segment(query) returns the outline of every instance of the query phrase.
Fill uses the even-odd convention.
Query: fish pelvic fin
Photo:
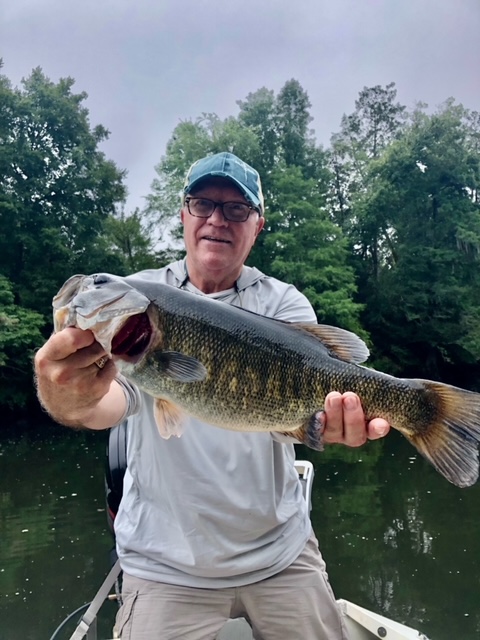
[[[323,434],[325,426],[325,415],[323,411],[318,411],[305,421],[300,428],[292,431],[284,432],[284,435],[295,438],[299,442],[309,447],[318,451],[323,451],[324,447],[323,440]]]
[[[160,398],[156,398],[154,402],[154,416],[160,436],[165,439],[168,439],[172,436],[180,437],[183,432],[183,413],[179,407],[173,403],[165,399]]]
[[[402,432],[424,457],[429,460],[436,470],[452,483],[459,487],[467,487],[472,485],[477,481],[479,473],[479,457],[478,446],[480,442],[480,394],[440,383],[426,380],[417,380],[431,393],[435,395],[438,406],[438,418],[425,432],[411,433]]]
[[[359,364],[365,362],[368,358],[370,354],[368,347],[362,339],[354,333],[344,329],[328,325],[304,323],[293,323],[295,327],[307,332],[322,342],[333,355],[342,360],[353,363]]]

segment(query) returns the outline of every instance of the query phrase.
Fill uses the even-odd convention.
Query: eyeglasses
[[[255,207],[239,202],[216,202],[206,198],[186,197],[185,202],[189,212],[192,216],[202,218],[210,218],[218,205],[225,219],[229,221],[238,222],[245,222],[248,218],[251,212],[255,211],[260,214],[260,213]]]

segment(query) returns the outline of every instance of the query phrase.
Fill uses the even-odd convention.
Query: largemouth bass
[[[289,434],[313,449],[322,449],[320,428],[315,416],[323,406],[325,397],[330,391],[353,391],[359,395],[367,419],[383,417],[418,449],[447,480],[460,487],[473,485],[478,477],[478,444],[480,440],[480,394],[428,380],[396,378],[360,365],[368,356],[368,349],[359,337],[345,330],[323,325],[284,322],[268,318],[167,285],[147,281],[130,276],[124,278],[108,274],[96,274],[91,276],[77,275],[69,279],[53,299],[55,332],[72,325],[91,332],[114,361],[119,372],[155,399],[155,417],[162,436],[179,435],[185,412],[217,427],[243,431],[275,431]]]

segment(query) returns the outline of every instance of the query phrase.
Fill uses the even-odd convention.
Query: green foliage
[[[304,178],[299,167],[272,171],[272,188],[276,195],[268,210],[266,234],[261,245],[254,248],[251,258],[253,264],[268,261],[267,272],[293,284],[307,295],[317,315],[319,322],[338,325],[364,334],[359,321],[361,307],[352,300],[356,291],[354,271],[348,265],[348,246],[340,228],[331,221],[325,208],[325,199],[319,190],[316,180]]]
[[[66,278],[74,272],[89,271],[97,242],[104,230],[104,222],[124,196],[123,173],[98,150],[98,145],[107,138],[108,132],[101,126],[90,128],[87,111],[82,105],[87,95],[72,93],[73,81],[70,77],[53,84],[38,67],[23,83],[23,89],[13,89],[3,76],[0,83],[1,102],[0,119],[0,193],[0,271],[14,283],[17,300],[21,305],[48,314],[52,294]]]
[[[5,277],[0,274],[0,406],[5,406],[10,408],[23,405],[32,395],[31,385],[32,365],[32,360],[35,347],[40,344],[42,340],[41,329],[45,323],[43,317],[34,311],[23,308],[15,304],[12,283]]]
[[[355,217],[351,210],[351,203],[356,194],[362,194],[369,190],[368,175],[368,166],[371,161],[379,157],[385,148],[402,134],[405,117],[405,107],[395,102],[396,96],[395,83],[390,83],[384,88],[378,85],[371,88],[364,87],[355,103],[355,111],[349,115],[343,115],[340,132],[333,135],[331,141],[331,148],[329,153],[333,177],[331,184],[331,201],[337,222],[348,232]]]
[[[373,251],[364,250],[362,257],[365,281],[361,281],[367,304],[365,319],[369,330],[379,338],[379,353],[390,360],[398,371],[440,378],[453,378],[461,381],[461,368],[472,366],[480,357],[480,320],[478,316],[480,278],[478,264],[480,241],[479,205],[474,195],[480,175],[474,132],[470,127],[469,112],[448,100],[439,111],[430,116],[417,112],[402,138],[392,143],[378,160],[368,167],[371,189],[357,200],[358,218],[365,233],[366,220],[376,234],[378,251],[374,265]],[[470,379],[465,384],[476,383]]]
[[[280,144],[281,156],[287,166],[307,167],[308,148],[314,144],[308,126],[312,119],[309,111],[311,104],[307,94],[298,81],[293,79],[286,83],[279,93],[276,103],[277,117],[278,137]]]
[[[30,383],[30,354],[51,328],[51,298],[65,279],[74,273],[106,271],[122,274],[159,266],[182,255],[179,212],[184,176],[192,163],[207,154],[230,150],[260,170],[266,202],[266,224],[249,257],[249,263],[273,276],[292,282],[309,297],[320,321],[348,328],[367,338],[372,335],[374,364],[392,373],[445,379],[466,387],[480,386],[476,363],[480,357],[480,271],[477,266],[480,252],[480,113],[468,111],[450,99],[431,116],[420,102],[410,114],[397,102],[395,84],[362,88],[351,115],[344,115],[327,151],[317,145],[311,128],[310,99],[297,80],[289,79],[277,94],[264,86],[238,102],[239,114],[223,120],[211,113],[178,124],[156,169],[157,173],[144,211],[124,212],[124,174],[97,149],[109,134],[102,126],[91,127],[83,93],[74,93],[71,77],[53,83],[37,68],[17,89],[0,74],[0,297],[2,389],[0,404],[21,404]]]
[[[33,393],[31,359],[34,348],[39,346],[51,329],[51,300],[63,282],[74,273],[88,273],[99,271],[125,273],[133,266],[151,266],[155,254],[148,240],[148,230],[141,226],[137,211],[130,219],[122,213],[119,220],[116,210],[125,197],[124,174],[97,148],[109,135],[103,126],[90,127],[88,112],[83,105],[86,93],[73,93],[73,81],[70,77],[52,83],[38,67],[22,84],[22,88],[13,88],[5,76],[0,76],[0,288],[0,356],[1,374],[0,406],[22,406]]]
[[[238,119],[239,123],[253,131],[258,141],[260,152],[260,156],[255,166],[262,175],[266,175],[269,168],[273,166],[276,160],[278,149],[279,132],[277,126],[278,119],[276,109],[276,99],[273,91],[263,87],[254,93],[250,93],[244,101],[239,100],[237,103],[240,108]],[[267,187],[264,183],[263,188]]]
[[[145,269],[158,267],[159,261],[155,249],[153,225],[149,221],[146,212],[138,209],[128,216],[123,208],[119,213],[108,217],[105,223],[105,239],[108,244],[106,250],[116,256],[123,268],[115,273],[131,273]]]

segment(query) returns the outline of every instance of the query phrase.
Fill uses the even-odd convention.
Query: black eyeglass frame
[[[257,212],[261,218],[262,214],[260,210],[252,205],[249,205],[243,202],[234,201],[222,202],[216,202],[209,198],[191,196],[187,196],[184,201],[187,206],[188,211],[190,215],[204,219],[207,219],[212,216],[218,206],[219,207],[223,216],[227,221],[234,222],[246,222],[248,219],[252,211]],[[210,214],[205,216],[197,215],[190,210],[190,202],[193,200],[202,200],[211,202],[214,206]],[[245,218],[241,219],[233,219],[228,217],[225,213],[224,206],[230,204],[241,205],[248,208],[248,211]]]

